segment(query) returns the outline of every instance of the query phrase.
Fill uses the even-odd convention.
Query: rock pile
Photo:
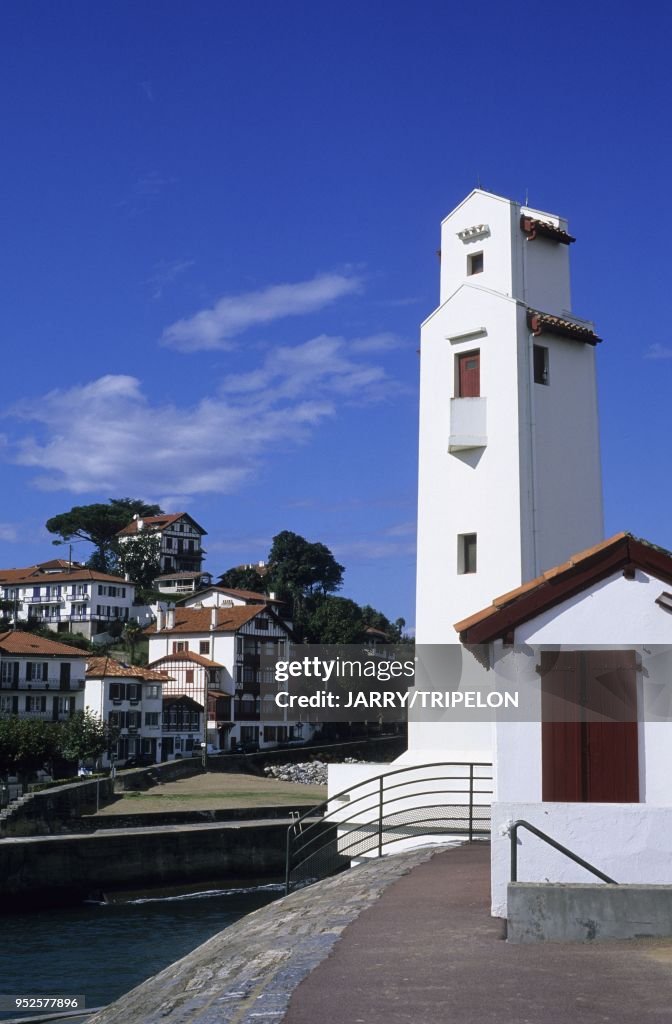
[[[318,760],[313,761],[290,764],[265,766],[264,771],[269,778],[275,778],[281,781],[309,785],[327,785],[328,763]],[[342,763],[361,763],[355,758],[345,758]]]

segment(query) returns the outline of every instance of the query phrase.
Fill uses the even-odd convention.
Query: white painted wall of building
[[[506,888],[510,878],[510,841],[507,834],[509,824],[516,819],[527,820],[620,883],[672,884],[672,864],[670,841],[672,834],[672,807],[637,804],[542,803],[541,802],[495,802],[492,811],[492,915],[506,918],[507,903]],[[591,874],[525,830],[519,832],[518,861],[518,880],[534,882],[595,882]]]
[[[514,679],[539,698],[527,722],[498,722],[495,728],[495,797],[492,834],[492,872],[493,914],[505,917],[510,845],[503,828],[508,820],[525,818],[620,882],[672,883],[672,788],[672,721],[651,721],[654,711],[661,708],[661,687],[672,688],[672,615],[656,604],[656,599],[668,585],[639,569],[631,581],[618,572],[515,629],[515,648],[505,647],[498,640],[493,646],[494,677],[510,683]],[[636,650],[640,669],[638,681],[639,804],[542,803],[541,689],[535,667],[539,659],[533,644],[568,650],[602,646]],[[529,834],[523,836],[524,850],[518,879],[526,881],[587,881],[584,871]]]

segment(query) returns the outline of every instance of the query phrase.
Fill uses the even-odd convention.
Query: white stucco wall
[[[515,629],[515,648],[505,647],[499,641],[492,647],[496,678],[509,682],[514,679],[537,700],[528,704],[529,722],[497,722],[495,729],[495,800],[493,807],[492,854],[493,914],[505,916],[510,846],[502,832],[507,821],[525,818],[620,882],[672,883],[672,720],[653,720],[672,711],[672,615],[655,603],[667,584],[638,569],[633,580],[626,579],[620,571]],[[635,650],[639,667],[637,684],[639,777],[639,804],[542,803],[541,687],[536,669],[539,646],[569,650],[600,646]],[[524,847],[518,879],[526,881],[587,881],[586,873],[536,838],[522,834]]]
[[[507,826],[514,820],[525,819],[620,883],[672,884],[672,807],[652,807],[640,804],[618,804],[495,802],[492,809],[492,915],[506,918],[506,888],[510,878],[510,843]],[[594,882],[594,876],[525,830],[520,830],[518,852],[518,880],[534,882]]]

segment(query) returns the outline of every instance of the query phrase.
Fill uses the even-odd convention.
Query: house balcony
[[[450,431],[448,445],[448,452],[454,452],[487,446],[486,398],[466,398],[454,398],[450,400]]]
[[[61,594],[56,596],[41,595],[37,596],[32,595],[22,598],[23,602],[30,604],[40,604],[44,605],[53,604],[63,604],[66,596]]]

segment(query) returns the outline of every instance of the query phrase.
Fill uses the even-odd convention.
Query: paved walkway
[[[672,1022],[672,940],[645,940],[596,944],[559,944],[511,945],[503,941],[503,923],[489,917],[489,847],[478,845],[441,852],[387,888],[378,901],[347,928],[330,956],[299,985],[282,1024],[445,1024],[596,1024],[643,1024]]]
[[[296,893],[249,916],[131,992],[92,1019],[98,1024],[428,1024],[661,1024],[672,1022],[672,940],[643,940],[585,945],[562,944],[510,945],[503,941],[502,923],[489,917],[489,846],[479,844],[438,850],[427,849],[378,860]]]

